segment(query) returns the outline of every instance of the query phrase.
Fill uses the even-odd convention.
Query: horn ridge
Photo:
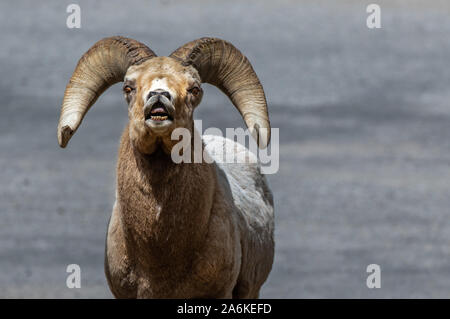
[[[211,38],[205,37],[189,42],[175,50],[170,56],[180,61],[184,66],[191,65],[197,70],[202,81],[216,86],[227,95],[243,117],[246,124],[258,144],[260,148],[266,148],[270,140],[270,124],[268,115],[267,104],[263,88],[248,58],[229,42],[216,38]],[[265,134],[261,133],[264,130]]]
[[[103,92],[112,85],[123,80],[127,70],[132,65],[138,65],[151,58],[157,56],[152,50],[142,43],[132,39],[120,36],[105,38],[95,43],[80,59],[66,87],[61,109],[61,113],[58,125],[58,142],[61,147],[65,147],[70,139],[78,128],[87,112]]]

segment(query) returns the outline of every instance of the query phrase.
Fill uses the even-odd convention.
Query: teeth
[[[151,116],[151,119],[155,121],[162,121],[167,119],[169,117],[167,116]]]

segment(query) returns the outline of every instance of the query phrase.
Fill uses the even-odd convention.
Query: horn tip
[[[255,123],[251,132],[252,136],[254,137],[257,143],[257,144],[260,149],[266,149],[270,141],[270,128],[264,128],[266,127],[261,128],[259,124]]]
[[[70,126],[68,125],[64,125],[58,132],[58,142],[61,148],[65,148],[67,145],[74,132]]]

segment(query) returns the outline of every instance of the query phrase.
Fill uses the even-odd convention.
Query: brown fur
[[[241,113],[248,127],[258,133],[256,137],[260,146],[266,147],[271,134],[260,134],[262,128],[270,128],[264,92],[248,60],[232,45],[222,40],[205,38],[190,43],[176,51],[173,57],[156,57],[152,51],[135,40],[119,37],[111,37],[99,41],[80,60],[67,87],[58,126],[58,141],[63,148],[77,129],[87,111],[103,91],[114,83],[124,80],[124,92],[128,107],[129,122],[122,135],[118,156],[116,201],[108,228],[105,257],[105,271],[109,286],[116,298],[256,298],[271,269],[273,258],[273,203],[271,194],[257,164],[223,166],[215,163],[175,163],[171,157],[171,150],[178,141],[170,139],[175,128],[186,128],[191,134],[191,146],[194,142],[193,112],[202,99],[201,81],[215,85],[226,93]],[[157,101],[166,107],[164,117],[148,115]],[[222,147],[223,140],[201,146]]]
[[[126,130],[122,137],[117,171],[118,197],[110,223],[108,234],[106,254],[106,273],[111,290],[116,297],[123,298],[137,297],[142,298],[231,298],[240,268],[240,242],[239,233],[231,212],[234,208],[217,183],[214,164],[175,164],[161,151],[151,155],[143,155],[136,151],[131,144]]]
[[[217,179],[216,165],[204,163],[194,164],[185,163],[175,164],[169,154],[174,141],[170,140],[170,134],[174,127],[193,128],[192,112],[202,96],[193,97],[187,93],[189,86],[198,82],[198,76],[193,68],[186,68],[171,58],[154,58],[136,67],[130,68],[128,74],[139,74],[134,79],[136,87],[133,97],[128,95],[130,123],[124,131],[119,150],[119,159],[117,169],[117,197],[108,232],[105,269],[109,285],[116,298],[230,298],[237,281],[241,265],[241,248],[239,231],[231,193],[220,186]],[[174,123],[166,132],[155,134],[144,125],[143,100],[139,97],[155,77],[165,78],[176,94]],[[251,297],[242,293],[241,297]]]

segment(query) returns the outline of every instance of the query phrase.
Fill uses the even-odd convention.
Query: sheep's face
[[[125,98],[128,104],[128,110],[130,123],[129,132],[132,143],[141,153],[150,154],[160,147],[166,152],[170,152],[174,144],[179,141],[171,141],[172,131],[176,128],[185,128],[193,132],[193,110],[200,103],[202,96],[201,82],[197,71],[192,66],[184,66],[175,59],[168,57],[156,57],[139,65],[131,66],[125,76],[123,88]]]

